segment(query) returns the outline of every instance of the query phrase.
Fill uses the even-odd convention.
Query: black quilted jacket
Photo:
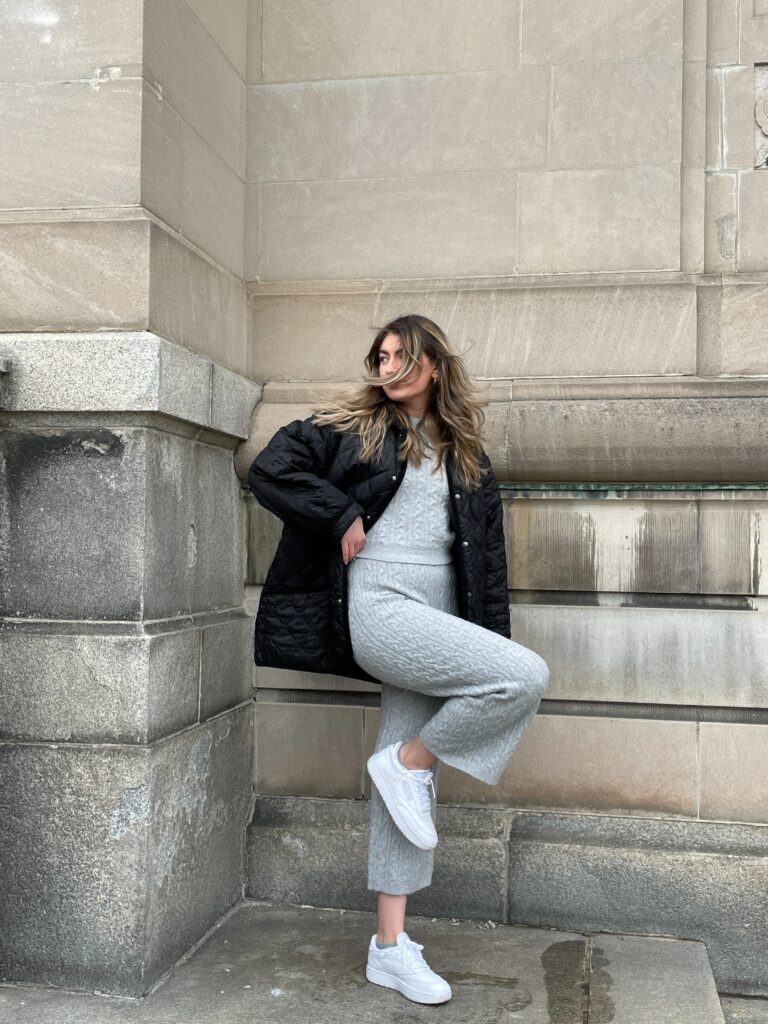
[[[379,683],[354,661],[347,617],[347,566],[343,562],[340,539],[358,515],[367,529],[380,517],[401,482],[407,463],[397,455],[406,430],[395,423],[389,428],[383,455],[379,462],[365,463],[360,460],[358,435],[316,425],[309,419],[292,421],[279,429],[250,465],[247,484],[259,502],[284,522],[281,539],[263,586],[255,624],[254,655],[256,665],[324,672]],[[509,638],[511,634],[507,586],[507,570],[500,494],[486,451],[481,452],[481,466],[489,468],[476,492],[465,490],[456,479],[450,456],[446,462],[455,539],[452,550],[458,585],[459,616]]]

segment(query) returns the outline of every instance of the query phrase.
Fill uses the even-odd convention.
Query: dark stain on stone
[[[605,956],[602,948],[593,945],[592,949],[589,988],[589,1024],[607,1024],[615,1018],[615,1006],[609,995],[612,979],[606,968],[610,964],[610,960]]]
[[[550,1024],[581,1024],[586,996],[584,980],[585,960],[587,950],[585,940],[566,940],[551,944],[542,954],[541,959],[547,996],[547,1008]]]
[[[35,471],[40,464],[63,458],[69,459],[82,458],[86,459],[121,458],[125,445],[124,438],[110,431],[103,429],[66,430],[58,433],[42,433],[33,431],[9,433],[6,440],[9,474],[17,480],[29,473]]]

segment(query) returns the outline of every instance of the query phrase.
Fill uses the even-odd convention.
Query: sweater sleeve
[[[511,638],[506,549],[503,521],[503,507],[499,488],[487,454],[482,463],[489,468],[482,478],[486,521],[486,590],[483,626],[507,638]]]
[[[260,504],[287,523],[308,531],[339,540],[356,518],[364,513],[364,508],[324,478],[339,444],[339,432],[317,426],[310,417],[304,420],[294,420],[279,429],[253,461],[248,471],[248,486]]]

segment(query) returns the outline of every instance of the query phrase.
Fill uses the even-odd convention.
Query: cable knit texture
[[[488,784],[497,784],[511,755],[534,716],[549,678],[548,665],[537,653],[500,634],[459,617],[456,576],[454,565],[358,557],[349,564],[349,627],[355,661],[382,683],[380,722],[375,752],[398,740],[406,741],[417,734],[438,760],[433,769],[433,784],[437,787],[439,763],[444,762]],[[369,839],[368,889],[404,895],[430,885],[435,851],[422,851],[407,840],[393,822],[377,790],[372,785]],[[429,489],[427,475],[412,474],[413,488],[403,493],[419,508],[418,486]],[[392,528],[410,517],[405,502],[392,518]],[[432,536],[446,539],[442,521],[428,520],[434,528]],[[432,798],[432,819],[436,821],[436,801]]]
[[[421,466],[417,468],[409,462],[399,487],[381,516],[366,533],[365,543],[356,557],[388,561],[396,561],[425,564],[443,564],[452,562],[451,548],[455,535],[451,527],[450,506],[447,478],[444,465],[436,472],[434,450],[427,440],[427,456],[422,458]],[[420,421],[418,417],[410,416],[415,427]]]

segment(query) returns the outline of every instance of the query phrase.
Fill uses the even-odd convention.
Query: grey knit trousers
[[[454,564],[435,565],[382,561],[357,557],[349,563],[349,624],[354,657],[359,665],[382,682],[380,724],[375,750],[417,734],[436,758],[432,779],[437,793],[440,760],[490,785],[498,782],[511,755],[534,716],[549,679],[548,665],[535,651],[459,617]],[[371,785],[368,872],[368,889],[394,894],[409,894],[431,884],[435,850],[423,851],[408,841],[394,823],[375,785]],[[436,800],[432,799],[432,817],[436,823]]]

